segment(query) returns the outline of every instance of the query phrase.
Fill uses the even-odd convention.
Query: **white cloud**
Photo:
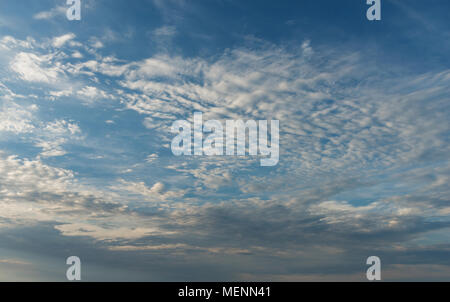
[[[56,157],[65,155],[67,153],[62,146],[70,140],[72,141],[80,139],[81,130],[78,124],[64,120],[56,120],[56,121],[48,123],[44,126],[41,129],[37,134],[35,146],[42,148],[41,156],[46,157]]]
[[[72,40],[76,37],[76,35],[72,33],[70,33],[57,37],[53,38],[52,43],[53,47],[58,48],[62,47],[63,45]]]
[[[165,185],[160,182],[155,183],[152,187],[148,187],[144,182],[132,182],[123,180],[120,180],[121,185],[117,188],[136,194],[138,194],[144,197],[148,200],[153,202],[158,201],[171,200],[182,197],[185,193],[185,190],[171,191],[167,190]]]
[[[72,57],[74,58],[78,58],[79,59],[83,58],[83,55],[78,51],[76,51],[72,53]]]
[[[33,116],[34,112],[38,109],[36,105],[32,105],[25,107],[16,104],[16,103],[9,101],[4,101],[0,113],[0,131],[11,132],[17,134],[30,133],[35,129],[35,125],[33,123]]]
[[[31,38],[27,38],[27,40],[18,40],[11,36],[4,36],[0,41],[0,48],[6,49],[10,49],[18,47],[24,48],[26,49],[33,48],[35,41]]]
[[[58,6],[51,9],[52,10],[44,11],[40,12],[34,15],[33,18],[39,20],[49,20],[58,16],[65,16],[67,9],[67,7],[63,6]]]
[[[96,87],[92,86],[87,86],[77,91],[77,95],[87,102],[94,100],[105,99],[112,97],[109,95],[104,91]]]
[[[17,73],[22,80],[33,82],[40,82],[49,83],[54,82],[62,75],[62,71],[57,67],[51,65],[50,58],[49,56],[41,56],[31,53],[21,52],[15,56],[10,65],[11,69]]]
[[[94,49],[99,49],[104,47],[104,46],[103,42],[99,39],[95,37],[94,37],[92,38],[91,38],[89,42],[90,42],[91,47],[96,48]]]
[[[20,224],[21,221],[33,222],[55,220],[66,223],[78,221],[82,221],[78,215],[83,212],[94,217],[98,215],[115,212],[119,213],[124,211],[126,207],[114,201],[111,194],[78,183],[72,171],[64,169],[52,167],[45,164],[39,159],[34,160],[22,159],[15,156],[10,156],[0,153],[0,196],[2,200],[0,204],[0,217],[7,218]]]
[[[37,147],[42,148],[41,156],[47,157],[61,156],[67,154],[62,146],[70,140],[74,141],[81,139],[81,130],[77,123],[71,121],[61,120],[57,120],[53,122],[44,122],[38,119],[37,114],[38,106],[33,104],[25,106],[22,106],[12,101],[5,101],[0,109],[0,133],[20,135],[20,139],[33,143]],[[12,139],[10,136],[8,139]]]
[[[68,89],[56,91],[50,91],[49,94],[53,100],[57,98],[71,96],[73,93],[72,87]]]

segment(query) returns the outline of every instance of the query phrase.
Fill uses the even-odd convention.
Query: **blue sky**
[[[0,281],[65,280],[65,258],[75,255],[82,259],[84,281],[364,281],[367,257],[375,255],[381,257],[384,280],[450,280],[449,132],[450,58],[449,1],[382,1],[382,21],[368,22],[365,1],[296,1],[170,0],[126,1],[82,0],[82,21],[68,21],[65,1],[5,1],[0,2]],[[280,120],[280,163],[274,167],[260,167],[258,157],[175,157],[170,150],[172,122],[179,119],[190,119],[195,111],[201,111],[206,119]]]

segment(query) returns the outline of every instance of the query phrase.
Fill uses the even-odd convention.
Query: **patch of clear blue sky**
[[[427,68],[449,63],[447,52],[448,41],[442,40],[445,36],[438,34],[442,30],[449,30],[448,15],[450,2],[441,0],[422,1],[418,0],[408,1],[382,0],[382,22],[368,22],[365,15],[367,6],[364,1],[344,0],[288,1],[249,0],[245,1],[187,0],[183,6],[174,5],[177,1],[166,1],[163,11],[155,6],[153,1],[95,1],[92,8],[84,8],[82,22],[44,22],[33,19],[33,15],[40,11],[64,4],[65,1],[1,1],[0,6],[0,14],[17,25],[12,29],[0,26],[1,35],[14,34],[17,38],[57,36],[69,32],[75,32],[80,40],[86,40],[93,36],[103,36],[106,28],[123,35],[134,33],[133,38],[128,44],[118,43],[110,45],[108,51],[115,54],[120,58],[135,59],[148,57],[158,50],[149,32],[162,26],[174,26],[177,31],[173,47],[169,51],[178,52],[186,56],[192,56],[222,54],[223,50],[241,44],[243,36],[250,35],[276,44],[281,43],[296,45],[296,42],[311,39],[316,45],[339,46],[345,45],[362,51],[371,47],[383,49],[384,59],[412,64],[418,68]]]

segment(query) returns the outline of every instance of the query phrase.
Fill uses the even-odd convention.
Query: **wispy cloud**
[[[56,17],[65,17],[66,11],[67,11],[67,7],[63,6],[58,6],[46,11],[42,11],[34,15],[33,18],[39,20],[48,20],[52,19]]]

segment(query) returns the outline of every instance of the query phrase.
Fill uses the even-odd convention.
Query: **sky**
[[[366,0],[269,1],[263,0],[81,0],[81,21],[68,21],[66,0],[0,0],[0,281],[66,281],[66,258],[77,255],[82,261],[82,281],[365,281],[368,256],[381,258],[383,281],[450,281],[450,147],[450,43],[449,2],[445,0],[382,0],[381,21],[368,21]],[[278,120],[280,124],[280,157],[277,166],[263,168],[255,156],[175,156],[171,150],[171,125],[177,120],[190,120],[195,112],[202,112],[205,120]]]

